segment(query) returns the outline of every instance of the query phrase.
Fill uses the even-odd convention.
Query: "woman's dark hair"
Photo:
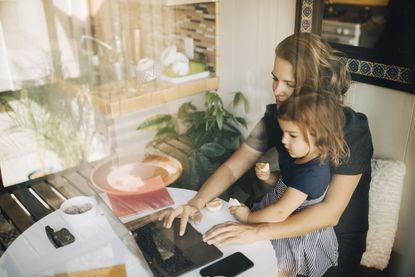
[[[293,65],[294,75],[296,83],[296,89],[295,94],[300,93],[302,89],[309,91],[328,93],[332,95],[341,102],[343,101],[343,96],[350,86],[350,75],[344,63],[336,55],[337,51],[335,50],[319,36],[311,33],[297,33],[286,38],[276,47],[275,52],[276,56],[286,60]]]

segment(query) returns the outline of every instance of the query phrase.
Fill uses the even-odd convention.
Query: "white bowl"
[[[96,213],[96,201],[93,197],[83,196],[77,196],[68,199],[63,202],[60,207],[61,212],[66,216],[71,217],[76,217],[88,215],[95,215]]]

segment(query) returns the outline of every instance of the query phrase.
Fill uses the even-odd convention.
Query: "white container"
[[[97,215],[97,205],[96,201],[94,197],[82,196],[77,196],[68,199],[62,203],[59,210],[66,222],[74,228],[78,228],[87,224]]]

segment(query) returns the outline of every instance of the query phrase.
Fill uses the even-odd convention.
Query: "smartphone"
[[[240,252],[235,253],[230,255],[200,270],[200,274],[205,277],[212,276],[235,276],[240,273],[252,267],[253,267],[254,263],[248,258]]]

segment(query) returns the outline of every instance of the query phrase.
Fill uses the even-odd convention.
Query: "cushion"
[[[403,185],[403,181],[405,173],[405,165],[402,161],[390,160],[372,159],[372,180],[370,185],[369,200],[369,227],[366,244],[366,250],[362,257],[361,264],[367,267],[373,267],[377,269],[383,270],[388,264],[393,245],[398,223],[400,205]]]

